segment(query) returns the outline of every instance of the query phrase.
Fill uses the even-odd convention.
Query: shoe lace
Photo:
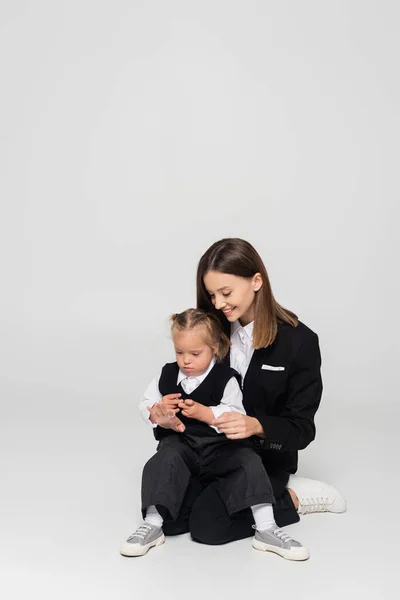
[[[332,504],[332,500],[327,497],[312,497],[308,498],[300,498],[300,502],[299,511],[301,514],[305,514],[315,512],[326,512],[331,504]]]
[[[290,542],[294,541],[294,539],[286,533],[280,529],[276,529],[273,534],[284,542]]]
[[[133,539],[134,538],[140,538],[144,539],[152,529],[150,525],[144,523],[128,538],[127,542]]]
[[[276,537],[280,539],[284,542],[294,542],[295,540],[285,532],[282,530],[278,528],[272,530],[272,532]],[[252,525],[252,528],[256,530],[257,529],[256,525]]]

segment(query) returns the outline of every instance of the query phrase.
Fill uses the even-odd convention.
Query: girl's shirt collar
[[[177,382],[178,386],[184,379],[190,379],[188,378],[196,379],[201,383],[207,376],[210,372],[216,362],[216,358],[213,358],[210,363],[207,369],[203,374],[195,376],[189,376],[179,369]]]

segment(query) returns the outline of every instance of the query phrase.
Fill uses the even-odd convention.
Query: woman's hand
[[[161,401],[155,404],[151,407],[147,407],[150,413],[150,419],[152,423],[160,426],[167,429],[172,429],[175,431],[182,433],[185,431],[185,425],[176,417],[176,413],[180,410],[177,408],[168,408],[165,403]]]
[[[219,429],[220,432],[225,434],[228,439],[244,439],[254,435],[261,437],[264,437],[264,432],[260,422],[255,418],[236,412],[225,412],[218,419],[214,420],[211,424]]]

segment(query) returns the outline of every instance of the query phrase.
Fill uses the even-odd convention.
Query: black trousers
[[[155,505],[166,521],[176,522],[179,518],[184,501],[187,496],[192,476],[195,476],[200,486],[206,488],[210,484],[217,484],[219,497],[229,518],[254,505],[264,503],[274,503],[274,496],[271,484],[260,457],[244,443],[227,440],[225,436],[211,437],[202,437],[187,435],[171,435],[161,440],[155,455],[144,466],[142,478],[142,511],[144,515],[148,506]]]

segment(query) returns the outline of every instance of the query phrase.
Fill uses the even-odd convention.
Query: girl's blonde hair
[[[267,271],[260,256],[252,245],[246,241],[239,238],[225,238],[213,244],[200,259],[197,272],[197,306],[216,315],[224,331],[229,332],[229,323],[222,313],[214,308],[204,284],[204,276],[210,271],[217,271],[248,279],[253,277],[256,273],[260,273],[263,284],[256,294],[254,301],[254,313],[253,348],[258,349],[271,345],[275,340],[278,329],[278,322],[284,322],[293,327],[297,327],[298,321],[297,315],[281,306],[275,299],[271,287]]]
[[[171,334],[173,335],[175,331],[190,331],[196,328],[202,328],[205,337],[205,341],[214,351],[217,362],[222,361],[229,351],[231,344],[229,339],[226,334],[222,331],[221,325],[219,320],[215,315],[211,314],[204,310],[191,308],[179,313],[171,315]]]

